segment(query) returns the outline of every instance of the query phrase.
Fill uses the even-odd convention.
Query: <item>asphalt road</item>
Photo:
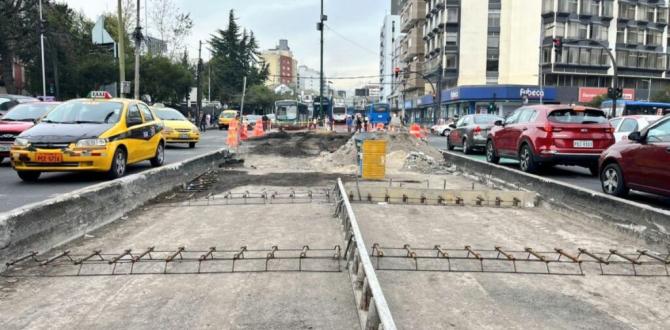
[[[576,166],[556,166],[538,173],[539,175],[570,184],[598,192],[602,192],[601,184],[598,178],[591,176],[588,169]],[[670,198],[663,197],[634,191],[633,190],[627,199],[659,208],[670,210]],[[446,138],[439,136],[429,136],[428,140],[431,145],[442,150],[446,149]],[[506,159],[502,159],[499,164],[518,169],[518,161]],[[474,159],[486,161],[483,151],[469,156]],[[460,148],[455,148],[456,152],[460,152]]]
[[[102,174],[94,173],[43,173],[38,183],[25,183],[20,180],[10,165],[8,160],[4,160],[0,165],[0,212],[5,212],[24,205],[37,202],[85,187],[94,184],[107,181]],[[187,145],[168,145],[166,151],[166,164],[177,162],[218,149],[225,145],[227,132],[215,129],[206,132],[202,135],[201,140],[194,149],[189,149]],[[149,160],[129,167],[128,174],[137,173],[151,168]]]

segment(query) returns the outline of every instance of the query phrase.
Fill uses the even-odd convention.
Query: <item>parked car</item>
[[[648,126],[652,123],[662,118],[662,116],[648,115],[632,115],[630,116],[626,116],[614,118],[610,120],[610,123],[614,129],[614,134],[616,142],[619,142],[627,139],[628,135],[633,132],[642,130]]]
[[[431,127],[431,133],[442,136],[446,136],[451,130],[451,127],[447,124],[439,124]]]
[[[164,107],[160,108],[152,107],[152,109],[156,115],[162,122],[164,126],[163,133],[167,144],[188,144],[190,148],[195,148],[196,144],[200,141],[200,132],[197,126],[192,123],[178,111],[175,109]]]
[[[627,140],[612,146],[603,153],[600,158],[600,178],[603,191],[607,194],[623,197],[632,189],[666,196],[670,196],[670,114],[666,116],[642,130],[630,133]]]
[[[16,95],[0,94],[0,117],[4,116],[10,109],[19,104],[26,103],[35,102],[39,102],[40,100],[36,98],[26,96]]]
[[[17,136],[26,130],[34,126],[40,118],[41,118],[60,103],[54,102],[33,102],[20,104],[12,108],[0,121],[0,163],[2,163],[3,159],[9,157],[12,144]]]
[[[452,150],[456,147],[462,147],[463,153],[468,154],[472,153],[476,149],[484,149],[486,146],[487,137],[490,130],[494,125],[495,122],[503,119],[502,117],[486,114],[477,114],[473,115],[467,115],[462,117],[454,124],[450,125],[451,130],[447,135],[447,149]]]
[[[614,143],[613,129],[608,121],[604,112],[598,109],[571,105],[534,105],[520,108],[504,120],[496,122],[487,139],[486,154],[487,162],[498,163],[500,157],[518,159],[520,163],[520,169],[525,172],[535,172],[542,166],[565,165],[573,165],[587,167],[593,176],[597,176],[599,172],[598,161],[601,153]]]

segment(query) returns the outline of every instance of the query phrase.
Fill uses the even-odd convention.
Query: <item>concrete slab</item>
[[[109,277],[0,278],[0,329],[91,328],[116,329],[120,328],[149,329],[159,328],[172,329],[194,328],[291,329],[300,328],[349,329],[358,327],[358,319],[348,273],[344,270],[339,273],[249,273],[194,275],[138,275]],[[108,253],[120,252],[126,249],[143,250],[150,246],[165,250],[173,250],[182,245],[189,249],[206,250],[212,246],[222,249],[236,249],[246,244],[249,248],[268,249],[274,245],[284,248],[301,248],[305,245],[315,248],[329,248],[345,244],[339,222],[332,217],[333,205],[324,202],[297,206],[288,204],[248,205],[201,207],[170,207],[148,206],[128,217],[92,233],[90,237],[74,241],[63,248],[82,254],[98,248]],[[285,188],[240,186],[236,191],[271,189],[278,190]]]
[[[637,277],[601,276],[591,271],[585,276],[563,276],[516,274],[377,271],[379,279],[399,328],[414,329],[455,328],[485,329],[506,328],[518,329],[539,328],[590,329],[598,328],[615,329],[648,328],[661,329],[670,327],[670,312],[667,308],[670,298],[667,292],[670,282],[668,277]],[[600,223],[576,217],[567,217],[545,208],[525,209],[501,209],[497,208],[377,205],[355,204],[354,208],[368,246],[376,242],[384,246],[401,247],[406,244],[416,247],[431,248],[438,243],[443,247],[462,248],[466,245],[490,249],[497,245],[520,251],[525,247],[548,250],[559,247],[575,252],[578,247],[601,251],[616,248],[622,251],[634,251],[638,248],[658,248]]]

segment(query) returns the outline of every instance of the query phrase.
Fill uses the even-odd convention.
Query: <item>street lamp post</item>
[[[39,8],[40,30],[40,35],[41,59],[42,73],[43,101],[47,100],[46,99],[46,86],[45,63],[44,40],[44,35],[45,23],[43,18],[42,1],[43,0],[39,0]]]
[[[136,26],[134,34],[135,44],[135,74],[134,99],[140,99],[139,93],[140,93],[139,87],[140,81],[140,54],[141,42],[143,37],[141,32],[142,28],[140,26],[140,4],[141,4],[140,0],[137,0],[137,11]]]

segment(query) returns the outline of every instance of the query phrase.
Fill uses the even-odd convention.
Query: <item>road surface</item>
[[[37,202],[98,183],[106,181],[102,174],[94,173],[43,173],[38,183],[25,183],[20,180],[10,165],[8,160],[4,160],[0,165],[0,213],[8,211],[21,206]],[[166,164],[177,162],[221,148],[225,144],[227,131],[221,131],[217,130],[208,130],[203,134],[195,149],[189,149],[187,145],[168,145],[166,151]],[[137,173],[151,168],[151,164],[147,161],[128,167],[128,174]]]
[[[585,168],[576,166],[555,166],[555,167],[542,171],[539,175],[583,188],[599,192],[602,192],[601,184],[598,178],[591,176],[589,170]],[[667,198],[649,194],[632,191],[628,199],[634,201],[665,209],[670,211],[670,198]],[[431,135],[428,139],[429,144],[441,150],[446,150],[446,137]],[[502,159],[500,164],[514,168],[518,168],[518,162],[514,160]],[[486,158],[483,151],[468,156],[471,158],[486,162]],[[461,148],[456,148],[455,152],[461,152]]]

